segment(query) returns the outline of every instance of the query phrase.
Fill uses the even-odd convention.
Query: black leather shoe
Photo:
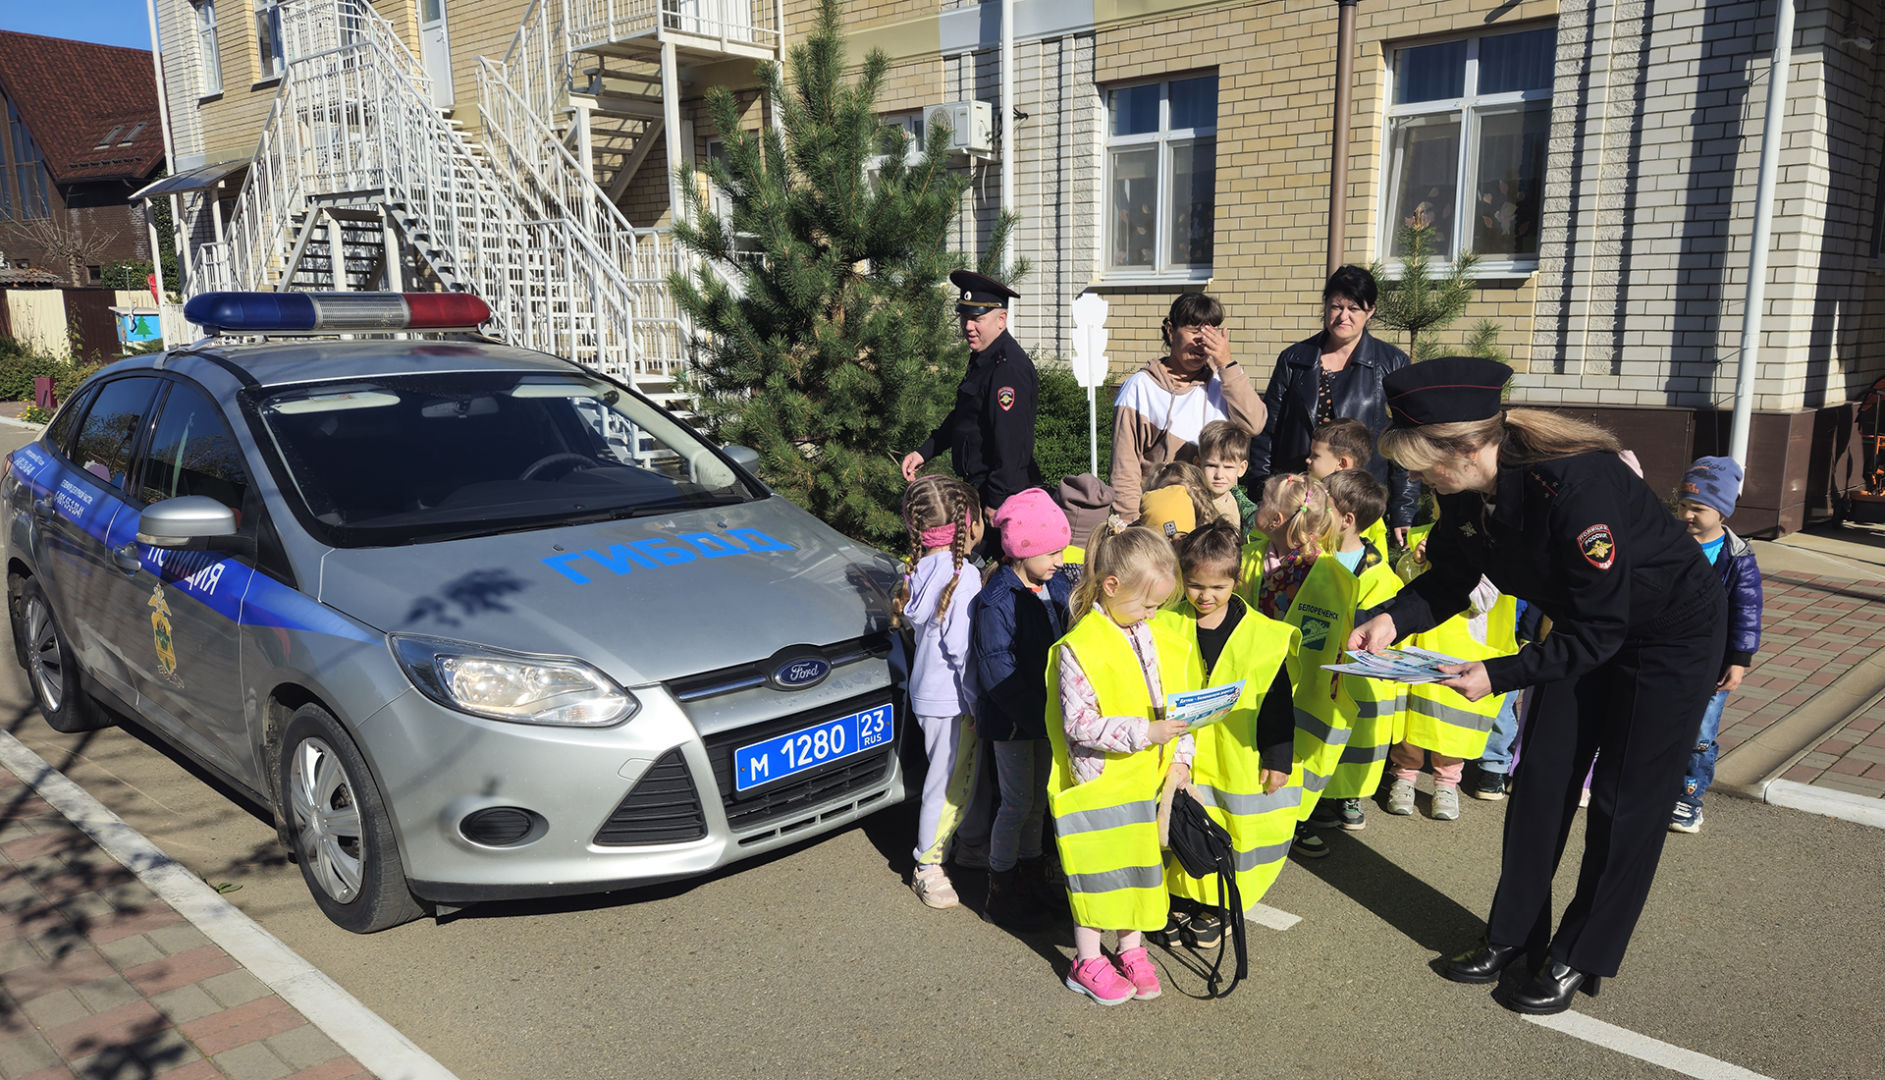
[[[1522,956],[1525,950],[1521,947],[1486,944],[1474,950],[1454,957],[1443,968],[1444,977],[1455,982],[1471,984],[1482,984],[1497,981],[1504,969]]]
[[[1557,960],[1553,959],[1526,985],[1507,994],[1502,1003],[1509,1009],[1523,1014],[1546,1015],[1561,1013],[1568,1009],[1576,992],[1580,990],[1594,997],[1599,991],[1601,977],[1580,972]]]

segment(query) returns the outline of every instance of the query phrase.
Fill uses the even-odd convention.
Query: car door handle
[[[142,569],[136,543],[130,542],[112,550],[112,561],[120,570],[129,573],[135,573]]]

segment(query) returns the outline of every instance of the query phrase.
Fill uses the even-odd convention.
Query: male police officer
[[[951,450],[955,470],[979,493],[985,512],[993,510],[1012,494],[1041,484],[1041,474],[1033,459],[1037,390],[1036,370],[1027,354],[1007,331],[1007,300],[1020,295],[991,277],[960,269],[949,276],[959,293],[956,310],[972,353],[953,408],[926,442],[901,461],[903,476],[912,482],[922,465],[944,448]]]

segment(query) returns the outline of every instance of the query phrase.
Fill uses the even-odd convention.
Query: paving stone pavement
[[[1763,641],[1754,664],[1739,690],[1728,698],[1718,742],[1723,755],[1765,731],[1859,663],[1885,649],[1885,582],[1784,571],[1764,574]],[[1784,779],[1820,787],[1885,799],[1885,698],[1879,698],[1821,738],[1781,775]]]
[[[372,1074],[204,935],[9,772],[0,769],[0,1080],[46,1080],[144,1078],[159,1080],[370,1080]]]

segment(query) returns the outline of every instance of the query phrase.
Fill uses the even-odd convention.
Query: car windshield
[[[285,475],[284,489],[321,540],[339,547],[396,545],[738,503],[762,496],[719,453],[671,417],[611,383],[580,373],[478,372],[389,377],[288,388],[261,398],[256,411]]]

